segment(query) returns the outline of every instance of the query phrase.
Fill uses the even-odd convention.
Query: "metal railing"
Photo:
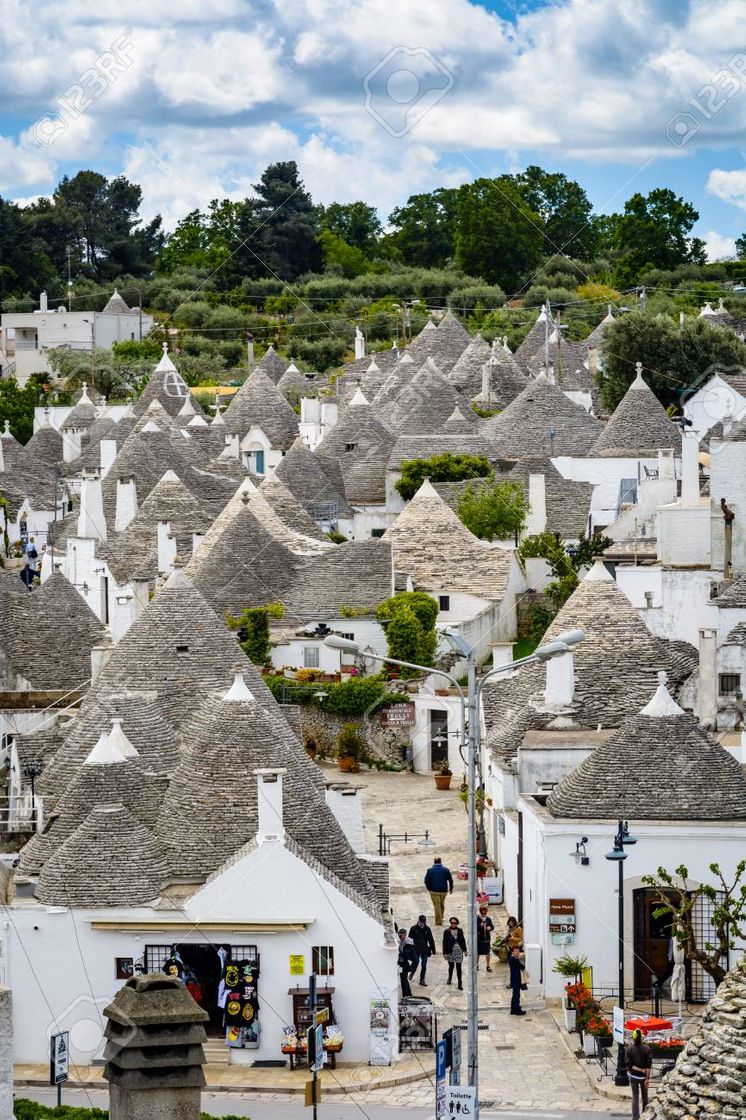
[[[43,798],[37,795],[32,806],[31,796],[25,795],[0,796],[0,832],[11,833],[41,832],[43,828],[44,821]]]

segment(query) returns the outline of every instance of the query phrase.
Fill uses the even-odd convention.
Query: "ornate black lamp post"
[[[613,850],[606,854],[606,859],[617,863],[618,869],[618,964],[619,986],[618,1002],[624,1016],[625,998],[624,955],[624,891],[623,866],[627,856],[625,846],[633,845],[638,841],[630,836],[627,821],[619,819]],[[625,1047],[623,1043],[618,1043],[617,1065],[613,1083],[620,1086],[628,1086],[629,1082],[626,1064]]]

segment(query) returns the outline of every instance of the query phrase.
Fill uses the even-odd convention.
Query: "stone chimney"
[[[204,534],[200,532],[193,532],[192,537],[192,557],[197,553],[200,546],[204,538]]]
[[[357,360],[365,357],[365,338],[357,325],[355,329],[354,350],[355,359]]]
[[[206,1040],[205,1024],[210,1017],[192,998],[182,981],[160,972],[131,978],[117,993],[112,1003],[103,1010],[107,1019],[104,1078],[109,1082],[109,1116],[114,1120],[200,1120],[201,1092],[205,1079],[202,1067],[205,1061],[203,1044]]]
[[[588,351],[588,362],[589,372],[595,385],[595,379],[599,369],[598,362],[598,358],[599,352],[597,347],[591,347]]]
[[[48,299],[46,291],[41,291],[39,299],[39,308],[40,312],[48,312]]]
[[[3,445],[2,438],[0,438],[0,473],[3,473],[5,469],[4,462],[4,458]]]
[[[104,514],[100,473],[96,468],[82,471],[82,479],[80,495],[80,509],[77,527],[77,536],[83,538],[107,541],[107,529]]]
[[[177,553],[177,539],[172,535],[170,522],[159,520],[157,528],[158,566],[158,574],[169,574],[173,569],[174,560]]]
[[[697,437],[691,431],[683,431],[682,436],[682,468],[681,505],[690,506],[698,505],[700,496],[699,477],[699,443]]]
[[[106,477],[117,455],[117,442],[113,439],[102,439],[99,444],[100,466],[102,479]]]
[[[659,480],[675,480],[675,475],[674,453],[673,449],[658,449],[658,456]]]
[[[492,668],[498,668],[511,663],[513,660],[513,643],[492,643]]]
[[[91,648],[91,680],[95,679],[111,657],[114,647],[111,637],[108,634],[101,643]]]
[[[254,769],[257,780],[258,812],[257,843],[284,841],[283,808],[283,775],[287,772],[285,768]]]
[[[709,628],[699,628],[699,672],[698,715],[700,724],[714,731],[717,725],[717,630]]]
[[[75,460],[80,457],[81,449],[82,433],[80,429],[68,429],[62,432],[63,442],[63,461],[67,463]]]
[[[530,473],[528,483],[529,512],[526,527],[526,534],[531,536],[543,533],[546,529],[547,519],[546,496],[546,476],[542,473]]]
[[[546,663],[545,704],[552,708],[568,706],[572,704],[574,696],[574,680],[575,674],[573,653],[572,651],[554,658],[550,658]]]
[[[115,532],[120,532],[126,529],[137,513],[138,506],[135,479],[131,477],[120,477],[117,479],[116,490]]]
[[[240,459],[239,438],[238,434],[227,434],[225,437],[225,446],[219,458],[231,458]]]

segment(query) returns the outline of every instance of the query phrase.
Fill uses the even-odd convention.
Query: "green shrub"
[[[365,752],[365,742],[360,732],[358,725],[353,723],[345,723],[336,737],[336,757],[341,758],[352,758],[359,761]]]
[[[396,489],[405,500],[410,500],[427,477],[431,482],[444,481],[460,481],[466,479],[491,476],[493,472],[489,461],[484,457],[465,454],[455,455],[448,452],[428,459],[406,460],[401,465],[401,476],[396,485]]]

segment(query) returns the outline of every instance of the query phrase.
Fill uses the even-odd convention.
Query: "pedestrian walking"
[[[514,946],[508,961],[510,972],[511,1004],[510,1009],[510,1014],[523,1016],[527,1013],[520,1007],[520,997],[521,991],[526,986],[524,965],[520,958],[520,947]]]
[[[412,996],[410,981],[414,974],[418,963],[412,939],[408,937],[405,929],[401,928],[398,932],[399,941],[398,954],[398,967],[399,971],[402,997],[408,997]]]
[[[33,536],[30,536],[24,548],[24,554],[28,560],[32,562],[32,567],[34,562],[38,557],[38,551],[37,551]]]
[[[22,581],[30,593],[35,578],[37,578],[37,574],[28,562],[27,562],[21,570],[19,574]]]
[[[648,1104],[648,1092],[652,1066],[652,1050],[643,1040],[642,1031],[638,1029],[633,1032],[632,1041],[626,1048],[625,1052],[628,1076],[632,1092],[632,1120],[638,1120]]]
[[[455,967],[457,982],[458,990],[463,990],[462,975],[462,962],[467,953],[467,948],[463,930],[460,927],[458,917],[450,917],[449,926],[443,933],[443,955],[448,963],[448,975],[447,984],[451,984]]]
[[[426,973],[428,960],[430,956],[435,954],[436,950],[435,942],[431,928],[427,925],[426,916],[421,914],[416,922],[408,932],[418,958],[420,971],[419,986],[426,986]]]
[[[494,923],[489,915],[488,906],[482,903],[479,908],[477,919],[477,952],[478,956],[477,967],[479,971],[479,958],[485,957],[486,961],[486,971],[491,973],[491,936],[494,931]]]
[[[433,864],[426,873],[423,883],[430,894],[433,906],[435,926],[443,926],[445,903],[447,895],[453,892],[453,878],[449,869],[443,864],[440,856],[435,856]]]

